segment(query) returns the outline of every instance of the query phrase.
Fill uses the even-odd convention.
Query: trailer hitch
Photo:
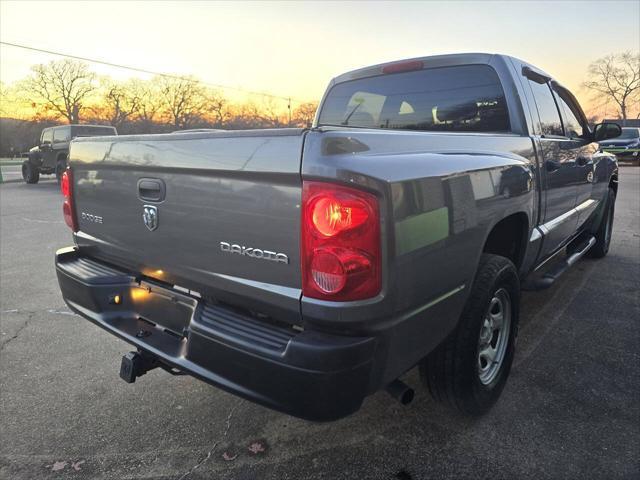
[[[126,383],[134,383],[136,378],[145,374],[149,371],[159,366],[159,363],[155,357],[140,351],[136,352],[130,352],[124,355],[122,358],[120,370],[120,376]]]
[[[120,370],[120,376],[126,383],[134,383],[136,378],[145,374],[149,371],[159,367],[173,375],[185,375],[185,373],[173,367],[160,362],[157,357],[149,353],[139,350],[140,351],[126,353],[122,358]]]

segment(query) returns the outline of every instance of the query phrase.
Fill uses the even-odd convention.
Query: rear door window
[[[562,89],[555,89],[556,94],[555,97],[559,105],[562,110],[565,135],[571,138],[585,138],[585,136],[588,132],[588,128],[584,123],[579,120],[581,116],[578,112],[578,108],[569,97]]]
[[[534,96],[539,116],[542,134],[546,136],[556,136],[563,137],[564,133],[557,104],[549,86],[547,83],[539,83],[529,80],[530,85]]]
[[[328,93],[319,116],[319,125],[347,126],[373,128],[410,130],[476,132],[510,132],[509,116],[504,93],[495,69],[487,65],[462,65],[375,76],[336,84]]]

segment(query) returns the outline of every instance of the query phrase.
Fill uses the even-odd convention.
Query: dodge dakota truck
[[[153,368],[190,375],[234,394],[282,412],[314,421],[332,421],[356,412],[369,394],[385,389],[403,403],[411,401],[414,391],[398,378],[414,367],[434,397],[469,415],[483,414],[495,403],[504,388],[514,356],[521,289],[547,289],[571,265],[585,255],[602,258],[609,250],[619,170],[614,156],[600,150],[598,142],[621,135],[617,123],[600,124],[591,129],[575,97],[547,73],[516,58],[491,54],[457,54],[412,59],[368,67],[340,75],[330,82],[311,129],[296,128],[83,138],[74,139],[62,185],[64,219],[73,232],[74,245],[56,252],[55,263],[60,287],[68,308],[136,348],[121,359],[120,376],[130,383]]]

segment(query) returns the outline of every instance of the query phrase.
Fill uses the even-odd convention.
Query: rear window
[[[74,127],[73,136],[79,137],[96,136],[103,136],[114,135],[117,133],[113,127],[87,126],[77,126],[79,127]]]
[[[405,130],[479,132],[508,132],[510,128],[505,96],[496,72],[487,65],[466,65],[431,69],[377,76],[337,84],[329,92],[323,104],[319,119],[319,125],[347,126]]]

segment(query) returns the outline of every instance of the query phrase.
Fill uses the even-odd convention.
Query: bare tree
[[[263,126],[262,121],[258,118],[259,110],[256,104],[252,102],[246,102],[246,103],[231,105],[228,110],[229,112],[229,117],[225,123],[226,127],[232,129],[241,129],[239,130],[254,128],[259,128]]]
[[[312,125],[318,105],[318,102],[306,102],[298,106],[293,112],[293,118],[292,120],[295,125],[302,127],[309,127]]]
[[[44,102],[45,107],[64,117],[70,123],[79,123],[81,114],[88,96],[96,89],[94,83],[95,77],[94,73],[90,72],[87,65],[81,62],[66,59],[59,61],[53,61],[46,65],[41,64],[32,67],[33,75],[27,79],[26,85],[30,92],[36,95],[38,99]]]
[[[103,112],[103,116],[108,120],[111,125],[117,128],[121,128],[124,123],[131,120],[138,112],[140,108],[140,101],[134,88],[129,85],[107,81],[105,84],[100,106]]]
[[[225,97],[218,91],[214,90],[208,90],[205,92],[204,105],[204,111],[209,116],[212,121],[212,124],[216,127],[221,127],[230,119],[231,115],[229,107],[229,103]]]
[[[611,54],[597,60],[590,65],[588,72],[588,80],[583,83],[584,87],[593,91],[595,95],[595,99],[606,102],[612,100],[619,110],[620,117],[624,123],[633,110],[639,108],[640,100],[640,53],[625,52],[618,54]]]
[[[184,129],[189,128],[202,119],[206,102],[203,88],[197,80],[189,78],[173,79],[175,78],[160,77],[162,105],[167,122],[172,125],[174,129]]]
[[[277,128],[287,124],[283,108],[278,108],[277,100],[273,97],[263,96],[260,107],[258,107],[254,104],[252,104],[256,109],[255,114],[264,127],[269,128]]]
[[[132,79],[127,83],[127,87],[130,91],[131,95],[136,97],[138,105],[138,109],[135,117],[137,121],[148,127],[152,126],[155,122],[158,115],[162,107],[163,100],[161,97],[160,90],[156,81],[146,81],[138,79]]]

